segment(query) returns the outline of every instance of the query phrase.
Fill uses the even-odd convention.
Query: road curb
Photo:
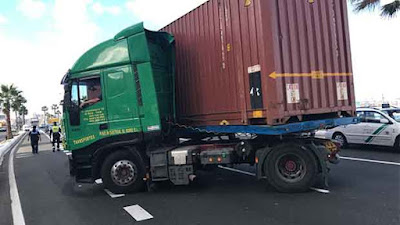
[[[2,163],[4,159],[4,156],[18,144],[21,142],[19,141],[25,137],[26,137],[27,132],[23,132],[25,133],[21,133],[16,137],[11,140],[10,143],[4,145],[9,145],[7,146],[2,146],[2,148],[0,148],[0,166],[2,166]]]

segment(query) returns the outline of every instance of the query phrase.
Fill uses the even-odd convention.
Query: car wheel
[[[348,143],[346,137],[341,133],[334,133],[332,137],[332,139],[340,143],[341,147],[343,148],[347,147]]]
[[[143,179],[145,176],[145,167],[143,161],[139,153],[133,154],[126,150],[124,151],[118,151],[113,153],[106,158],[102,166],[101,172],[101,176],[104,184],[111,192],[116,193],[120,193],[137,192],[143,189],[145,183]]]

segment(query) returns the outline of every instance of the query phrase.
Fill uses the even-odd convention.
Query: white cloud
[[[0,25],[5,24],[9,23],[8,22],[8,19],[4,16],[0,14]]]
[[[98,26],[90,19],[88,10],[90,10],[91,1],[77,0],[55,0],[52,8],[49,20],[50,25],[44,30],[34,33],[28,38],[23,37],[17,38],[7,34],[0,30],[0,61],[3,62],[0,68],[0,82],[3,84],[9,84],[13,83],[19,87],[24,93],[28,101],[27,106],[30,112],[30,116],[34,112],[40,113],[41,107],[45,105],[49,106],[55,103],[59,103],[62,98],[63,88],[60,84],[62,77],[66,72],[83,53],[101,41],[98,39],[100,30]]]
[[[39,0],[21,0],[17,6],[17,10],[19,11],[25,16],[31,19],[36,19],[41,18],[44,14],[46,10],[46,4],[43,2]]]
[[[395,1],[396,0],[380,0],[380,5],[384,5],[389,4]]]
[[[103,13],[108,13],[112,15],[119,15],[121,12],[121,8],[118,6],[105,6],[98,2],[92,4],[92,10],[96,13],[100,15],[105,14]]]
[[[147,28],[154,29],[156,30],[168,24],[178,18],[182,16],[191,10],[203,3],[209,0],[176,0],[172,1],[160,0],[128,0],[125,5],[128,10],[143,21],[145,22]]]
[[[366,12],[362,13],[349,13],[350,34],[351,38],[352,61],[353,65],[356,95],[357,101],[374,100],[380,100],[383,96],[387,99],[393,99],[400,98],[399,90],[400,72],[398,68],[399,61],[400,47],[397,40],[400,40],[400,17],[390,19],[380,17],[378,12]]]

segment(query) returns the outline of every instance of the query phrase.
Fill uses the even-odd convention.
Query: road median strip
[[[25,136],[25,132],[20,132],[19,134],[15,136],[11,139],[6,141],[2,144],[0,146],[0,166],[1,166],[5,155],[12,149],[13,149],[20,140]]]

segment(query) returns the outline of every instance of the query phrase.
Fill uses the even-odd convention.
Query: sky
[[[97,0],[4,0],[0,2],[0,84],[15,84],[24,94],[28,101],[27,106],[30,113],[40,113],[41,107],[61,102],[63,89],[60,84],[61,78],[80,56],[86,51],[98,43],[111,38],[119,31],[131,25],[144,21],[146,29],[156,30],[166,25],[207,0],[115,0],[111,1]],[[353,68],[357,101],[385,98],[392,99],[400,98],[399,86],[400,80],[399,60],[400,46],[400,16],[392,19],[380,18],[379,11],[356,13],[349,7],[349,17]]]

